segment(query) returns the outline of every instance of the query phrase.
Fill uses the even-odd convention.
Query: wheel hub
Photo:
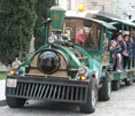
[[[111,82],[108,82],[108,95],[110,98],[111,94]]]
[[[95,90],[92,90],[91,93],[91,97],[92,99],[91,100],[93,108],[96,106],[96,95]]]

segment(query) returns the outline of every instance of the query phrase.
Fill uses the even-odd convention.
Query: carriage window
[[[89,50],[94,50],[99,48],[99,39],[101,30],[99,25],[98,24],[87,20],[79,19],[65,19],[64,29],[65,31],[67,30],[70,35],[71,41],[77,44],[79,44],[83,47]]]

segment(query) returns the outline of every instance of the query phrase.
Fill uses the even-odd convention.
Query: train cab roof
[[[133,19],[132,22],[135,23],[135,19]]]
[[[114,25],[119,25],[120,24],[127,25],[127,26],[135,28],[135,24],[132,22],[128,20],[121,19],[121,18],[113,15],[100,12],[101,13],[97,13],[96,15],[96,19],[99,19],[110,23]]]
[[[74,18],[86,20],[97,23],[97,24],[101,25],[106,28],[112,30],[116,30],[116,29],[113,25],[102,20],[96,19],[93,17],[96,15],[93,15],[97,13],[96,12],[92,12],[94,13],[87,11],[83,12],[71,11],[67,11],[65,15],[66,20],[67,19]]]

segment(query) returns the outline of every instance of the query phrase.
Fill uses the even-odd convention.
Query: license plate
[[[17,80],[15,79],[7,79],[7,87],[16,88],[17,84]]]

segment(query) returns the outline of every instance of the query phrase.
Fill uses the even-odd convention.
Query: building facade
[[[102,10],[112,12],[112,8],[111,10],[112,6],[112,4],[111,0],[106,0],[108,1],[104,0],[96,0],[98,1],[94,0],[59,0],[59,5],[65,9],[68,10],[78,10],[78,8],[80,4],[84,4],[85,8],[91,10]]]
[[[104,12],[112,14],[123,18],[124,19],[128,19],[130,18],[135,19],[135,0],[59,0],[59,2],[60,6],[64,8],[66,10],[78,10],[80,4],[83,4],[84,5],[86,9],[91,10],[100,10]]]
[[[131,19],[135,19],[135,0],[117,0],[117,10],[116,14],[121,16],[123,19],[127,19],[127,20],[131,18]]]

